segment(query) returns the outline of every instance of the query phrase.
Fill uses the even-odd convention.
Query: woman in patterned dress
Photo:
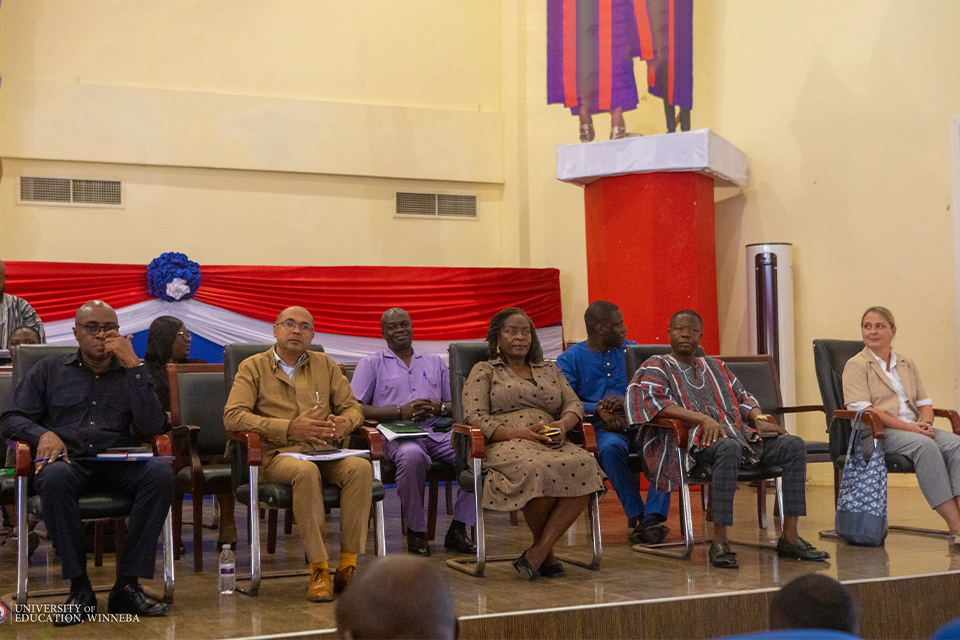
[[[484,507],[500,511],[521,509],[534,538],[533,545],[512,563],[522,576],[531,581],[538,576],[563,577],[565,568],[553,555],[553,546],[584,510],[592,493],[604,490],[602,473],[593,456],[580,447],[566,440],[566,433],[583,420],[582,405],[562,374],[553,363],[543,361],[542,351],[532,321],[520,308],[509,308],[499,312],[492,318],[486,339],[489,346],[489,359],[474,366],[463,388],[464,421],[482,429],[487,443],[485,467],[487,471],[483,494]],[[561,432],[551,439],[544,432],[555,427]]]

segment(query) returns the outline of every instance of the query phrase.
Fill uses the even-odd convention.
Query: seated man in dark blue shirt
[[[140,446],[142,438],[163,432],[167,420],[147,371],[134,352],[130,340],[120,335],[116,312],[104,302],[92,300],[78,309],[74,331],[80,349],[73,355],[46,358],[35,366],[15,391],[9,408],[0,417],[4,436],[26,441],[36,449],[36,489],[43,505],[43,517],[50,538],[61,559],[63,577],[71,579],[71,591],[67,604],[78,606],[81,613],[95,613],[97,601],[87,574],[78,498],[83,493],[99,491],[128,492],[133,499],[126,545],[118,561],[117,580],[108,598],[108,612],[150,616],[164,615],[169,607],[144,593],[137,578],[153,578],[157,544],[171,501],[174,479],[170,463],[152,459],[134,462],[96,462],[88,460],[111,447]],[[54,616],[55,626],[80,623],[80,616]]]
[[[633,530],[629,537],[633,544],[662,542],[669,530],[663,523],[669,513],[670,495],[650,487],[645,508],[637,480],[627,465],[630,451],[640,452],[640,444],[637,439],[637,426],[629,427],[623,407],[628,381],[634,372],[625,372],[624,345],[636,345],[633,341],[625,340],[626,330],[622,313],[615,304],[604,301],[596,301],[587,308],[584,317],[588,336],[587,340],[574,345],[560,355],[556,363],[580,399],[596,430],[599,463],[609,479],[629,519],[629,525]]]

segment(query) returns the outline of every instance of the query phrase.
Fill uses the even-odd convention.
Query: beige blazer
[[[870,350],[866,347],[861,352],[849,360],[845,365],[842,378],[845,403],[858,402],[869,402],[874,408],[886,412],[895,417],[899,415],[899,399],[892,383]],[[919,411],[915,403],[928,397],[914,363],[910,358],[897,354],[897,370],[911,409],[919,416]]]

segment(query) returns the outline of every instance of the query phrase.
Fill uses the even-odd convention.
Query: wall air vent
[[[106,207],[123,207],[122,182],[116,181],[62,178],[19,176],[18,181],[17,203],[69,206]]]
[[[470,219],[478,217],[477,205],[478,197],[474,195],[437,194],[397,192],[396,197],[396,215],[401,216],[428,217]]]

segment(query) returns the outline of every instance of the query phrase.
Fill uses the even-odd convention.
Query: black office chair
[[[118,520],[117,555],[122,553],[123,536],[121,522],[130,515],[133,503],[131,496],[110,492],[96,492],[83,495],[79,500],[81,519],[99,521],[110,519]],[[26,523],[28,510],[42,520],[42,505],[38,495],[28,496],[28,486],[34,470],[34,453],[26,442],[18,442],[16,446],[16,502],[18,523]],[[77,352],[77,347],[48,345],[20,345],[13,371],[13,384],[15,389],[36,363],[45,358]],[[164,601],[169,603],[173,601],[174,583],[172,511],[169,511],[164,523],[162,536],[164,567]],[[16,599],[18,604],[26,604],[28,593],[28,526],[18,526],[17,588]],[[162,435],[151,438],[156,456],[170,456],[172,452],[169,436]],[[70,590],[62,590],[48,595],[66,595]]]
[[[721,356],[720,358],[728,369],[737,377],[747,390],[755,397],[763,411],[773,415],[782,423],[782,418],[787,414],[795,414],[814,411],[823,412],[823,405],[784,406],[781,393],[779,378],[774,360],[771,355],[755,355],[753,356]],[[807,454],[806,459],[808,464],[818,462],[831,462],[828,443],[817,441],[805,441]],[[761,480],[758,495],[758,518],[760,528],[766,528],[766,513],[765,506],[766,482]],[[839,476],[835,470],[834,477],[835,494],[839,489]]]
[[[837,476],[841,478],[851,431],[851,421],[857,412],[846,410],[843,395],[842,374],[847,361],[862,351],[864,347],[862,341],[818,339],[813,341],[815,370],[826,416],[830,453]],[[915,468],[911,459],[901,454],[885,453],[885,463],[889,473],[915,473]],[[862,416],[863,422],[870,427],[875,442],[884,439],[884,428],[879,416],[867,409]],[[934,416],[950,420],[953,433],[960,435],[960,414],[953,410],[934,409]],[[913,533],[950,535],[948,531],[912,527],[888,525],[888,529]],[[835,537],[835,532],[824,531],[819,533],[823,537]]]
[[[449,356],[453,425],[452,445],[456,451],[456,464],[460,489],[474,494],[476,517],[475,538],[476,558],[456,558],[447,560],[447,566],[476,577],[483,577],[486,562],[514,560],[515,556],[487,556],[485,548],[485,533],[483,507],[483,473],[482,465],[485,455],[485,440],[482,431],[477,427],[463,424],[462,391],[466,380],[474,365],[488,358],[486,343],[450,343]],[[599,515],[599,495],[595,493],[591,496],[588,507],[593,556],[589,563],[567,558],[561,558],[566,562],[598,571],[602,556],[602,546]],[[583,423],[579,432],[570,431],[571,441],[582,440],[578,443],[592,454],[596,454],[596,441],[592,425]]]
[[[225,456],[227,437],[223,422],[223,415],[226,399],[223,381],[223,364],[187,364],[167,363],[166,370],[169,377],[171,425],[189,428],[189,439],[186,447],[177,447],[175,466],[176,477],[173,516],[175,559],[179,559],[182,542],[182,504],[185,494],[190,493],[192,501],[193,551],[195,572],[203,572],[202,514],[204,495],[233,494],[231,468]]]
[[[239,503],[249,506],[248,528],[251,551],[251,585],[245,593],[252,596],[258,595],[262,578],[290,576],[290,572],[267,575],[261,573],[260,561],[259,506],[269,510],[292,509],[293,500],[291,484],[263,484],[259,482],[259,468],[262,461],[260,439],[256,433],[245,431],[234,431],[227,434],[230,444],[228,448],[235,496]],[[381,478],[380,462],[383,455],[381,436],[377,430],[361,426],[352,434],[351,446],[362,446],[370,450],[370,460],[373,466],[373,505],[376,554],[381,557],[386,554],[383,501],[385,493]],[[227,398],[241,362],[249,357],[271,349],[272,344],[257,344],[227,344],[224,351],[224,378]],[[324,506],[328,509],[340,508],[340,487],[324,483],[322,487]],[[310,350],[323,352],[322,345],[310,345]]]

